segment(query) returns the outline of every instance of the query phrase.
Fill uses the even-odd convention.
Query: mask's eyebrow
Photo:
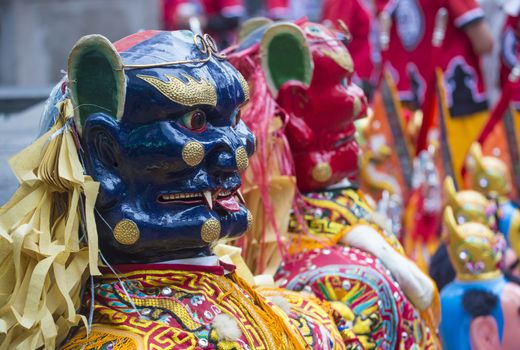
[[[142,75],[138,74],[136,77],[143,80],[158,90],[162,94],[170,100],[181,105],[190,107],[198,105],[207,105],[215,107],[217,104],[217,96],[216,87],[209,81],[203,78],[197,79],[187,74],[183,73],[181,75],[184,80],[179,77],[167,74],[165,75],[167,82],[152,76]]]

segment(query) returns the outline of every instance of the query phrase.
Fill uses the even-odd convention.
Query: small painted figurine
[[[220,54],[210,36],[195,35],[189,31],[142,31],[112,44],[103,35],[81,37],[70,53],[67,76],[53,91],[44,114],[42,136],[18,156],[12,166],[22,182],[20,189],[0,211],[1,292],[0,297],[0,348],[129,349],[344,349],[332,310],[322,308],[323,302],[292,296],[284,309],[264,298],[234,272],[236,267],[220,261],[209,249],[219,237],[238,237],[251,226],[252,218],[238,191],[241,184],[240,173],[246,170],[255,148],[255,139],[240,117],[240,108],[249,98],[248,86],[239,72]]]
[[[497,221],[501,219],[498,215],[496,201],[488,199],[481,193],[471,189],[467,190],[456,191],[454,181],[451,177],[447,177],[444,182],[444,193],[446,201],[446,205],[451,208],[456,223],[459,225],[470,222],[477,223],[487,226],[493,232],[498,232]],[[430,276],[432,276],[441,290],[444,286],[455,278],[455,272],[447,254],[447,250],[445,242],[441,242],[433,259],[432,265],[430,267]],[[508,247],[503,253],[501,265],[504,272],[510,273],[511,267],[517,265],[516,253]]]
[[[511,191],[511,183],[509,169],[503,161],[496,157],[482,155],[482,151],[479,144],[474,143],[471,148],[471,158],[468,165],[471,188],[496,201],[497,205],[497,228],[505,237],[509,245],[515,251],[517,255],[520,254],[520,211],[515,203],[507,197]]]
[[[328,302],[348,321],[343,328],[352,327],[355,337],[344,336],[347,349],[436,349],[434,322],[436,291],[432,283],[413,263],[403,256],[402,249],[396,238],[368,220],[376,221],[363,195],[348,179],[357,177],[359,148],[354,137],[355,129],[353,122],[366,114],[367,102],[360,88],[352,83],[354,68],[351,58],[339,36],[321,25],[303,20],[295,23],[263,23],[254,28],[248,28],[249,32],[230,55],[230,60],[245,76],[252,89],[250,105],[245,110],[243,117],[257,135],[258,151],[252,160],[253,168],[268,169],[254,174],[269,190],[271,174],[268,170],[271,165],[285,175],[295,174],[298,188],[302,193],[296,197],[296,207],[290,221],[288,234],[279,238],[283,261],[275,277],[280,286],[299,291],[307,291]],[[277,209],[278,197],[270,198],[270,191],[265,191],[266,195],[262,200]],[[264,221],[271,222],[268,216]]]
[[[518,312],[520,305],[520,286],[506,280],[499,269],[503,251],[505,247],[505,240],[501,234],[496,234],[483,224],[474,222],[466,222],[462,224],[457,224],[452,208],[448,206],[444,212],[445,238],[450,259],[456,271],[456,279],[450,283],[441,291],[442,317],[440,330],[444,350],[455,350],[516,349],[520,340],[518,330],[519,325]]]
[[[489,200],[481,193],[474,190],[466,190],[456,191],[454,182],[451,177],[447,177],[444,182],[444,193],[446,197],[446,203],[452,208],[456,221],[459,225],[468,222],[477,222],[489,226],[491,230],[496,230],[495,214],[496,208],[493,202]]]
[[[469,222],[475,222],[485,225],[496,233],[496,206],[494,202],[488,199],[480,193],[474,190],[466,190],[456,191],[453,178],[447,176],[444,182],[444,194],[446,206],[451,206],[456,223],[460,225]],[[440,291],[449,283],[455,279],[455,272],[448,256],[447,248],[445,243],[442,239],[434,255],[432,257],[431,263],[429,267],[429,274],[435,281]],[[508,255],[505,254],[504,259]]]

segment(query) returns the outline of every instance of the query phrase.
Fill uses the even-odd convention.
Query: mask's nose
[[[235,128],[235,131],[238,136],[239,137],[247,152],[248,157],[251,157],[254,153],[256,149],[256,138],[249,129],[243,121],[240,121]]]
[[[234,146],[224,143],[220,143],[214,146],[208,154],[208,160],[209,170],[212,172],[222,172],[226,173],[235,172],[242,172],[246,170],[249,164],[249,160],[247,152],[244,146],[240,144]]]
[[[241,139],[236,133],[227,131],[226,133],[222,132],[214,143],[208,147],[208,151],[206,161],[209,175],[212,176],[217,185],[229,189],[240,185],[240,173],[245,171],[249,165],[249,159],[247,150]]]

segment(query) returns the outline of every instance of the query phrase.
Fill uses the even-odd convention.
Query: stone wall
[[[160,0],[0,0],[0,85],[21,86],[48,85],[57,82],[62,76],[61,71],[65,69],[67,57],[71,48],[80,37],[87,34],[103,34],[113,41],[142,29],[158,29],[160,25]]]
[[[17,98],[30,96],[33,90],[48,90],[60,80],[67,65],[67,59],[70,49],[81,36],[89,34],[102,34],[114,41],[142,29],[158,29],[160,24],[160,0],[0,0],[0,94],[7,92]],[[40,116],[43,108],[42,102],[24,111],[3,116],[0,100],[0,206],[7,201],[17,187],[17,182],[7,163],[7,159],[33,141],[37,135]]]

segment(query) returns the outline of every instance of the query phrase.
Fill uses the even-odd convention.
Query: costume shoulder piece
[[[123,349],[133,346],[137,349],[242,349],[253,348],[257,349],[304,348],[304,337],[280,335],[279,330],[290,326],[280,316],[265,305],[263,309],[259,304],[261,298],[235,275],[224,270],[231,267],[224,265],[212,267],[183,266],[179,265],[152,265],[147,266],[147,270],[135,270],[117,275],[106,274],[95,282],[94,314],[92,334],[83,329],[74,334],[63,349]],[[119,279],[124,279],[124,289],[120,284]]]

